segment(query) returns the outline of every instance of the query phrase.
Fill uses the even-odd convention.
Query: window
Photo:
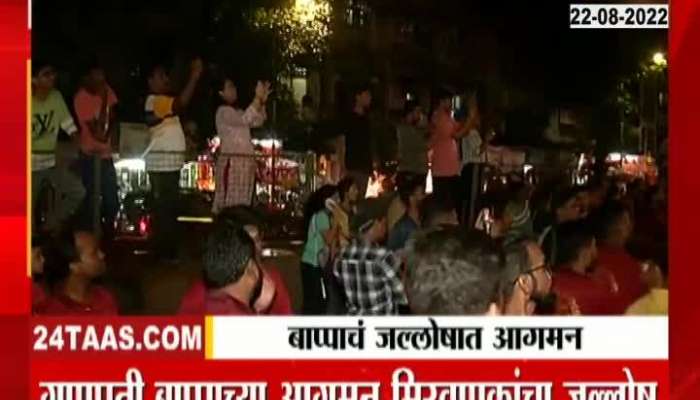
[[[361,0],[348,0],[346,11],[346,22],[349,26],[358,28],[366,26],[368,22],[370,10],[366,2]]]

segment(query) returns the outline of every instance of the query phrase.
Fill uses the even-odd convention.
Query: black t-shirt
[[[345,138],[346,149],[345,154],[345,161],[346,169],[350,170],[366,172],[371,172],[373,168],[373,156],[375,151],[370,129],[370,122],[368,116],[361,116],[353,112],[344,120],[342,128]]]

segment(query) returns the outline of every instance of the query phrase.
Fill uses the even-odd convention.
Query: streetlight
[[[655,65],[659,67],[663,67],[667,66],[667,61],[665,55],[661,52],[657,52],[653,55],[652,60]]]

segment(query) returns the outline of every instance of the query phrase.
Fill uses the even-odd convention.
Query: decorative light
[[[266,149],[270,149],[274,148],[279,149],[283,146],[281,140],[277,139],[271,139],[267,138],[269,139],[253,139],[252,142],[254,146],[258,146],[262,147]]]
[[[184,216],[179,216],[177,219],[178,222],[196,223],[211,224],[214,222],[212,217],[206,217]]]
[[[667,66],[667,61],[665,55],[661,52],[657,52],[653,55],[652,60],[655,65],[659,67],[663,67]]]
[[[145,171],[145,161],[140,158],[134,158],[132,159],[124,159],[120,160],[115,163],[115,169],[127,169],[130,171]]]
[[[611,162],[618,162],[622,160],[622,155],[619,153],[610,153],[608,156],[608,160]]]
[[[432,170],[429,166],[428,173],[426,179],[425,190],[425,194],[432,194],[433,192],[433,183]]]
[[[139,233],[143,236],[147,235],[149,231],[149,225],[147,217],[143,217],[142,216],[139,222]]]
[[[581,153],[579,157],[578,162],[577,169],[580,170],[583,166],[585,162],[585,154],[583,153]]]
[[[380,196],[384,192],[383,186],[383,182],[386,176],[379,174],[376,170],[368,181],[367,189],[365,194],[365,198],[375,198]]]

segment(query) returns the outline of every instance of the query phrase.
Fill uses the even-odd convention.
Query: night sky
[[[572,30],[568,29],[569,15],[569,2],[491,1],[442,0],[438,2],[423,0],[374,0],[381,6],[382,12],[414,13],[422,24],[458,24],[468,31],[471,23],[496,35],[501,52],[500,67],[507,84],[537,92],[556,103],[594,104],[602,100],[620,77],[635,71],[641,61],[650,58],[653,52],[666,50],[667,32],[646,30]],[[152,43],[161,23],[164,31],[176,32],[159,41],[160,49],[182,46],[197,47],[197,43],[204,43],[212,33],[212,11],[221,5],[221,0],[163,1],[107,0],[98,2],[67,0],[60,2],[60,8],[46,0],[35,0],[34,5],[34,48],[53,47],[72,52],[61,60],[68,68],[82,48],[98,48],[103,44],[121,42],[125,59],[141,57],[152,52],[153,43],[145,44],[142,39],[147,36]],[[235,5],[252,4],[263,0],[230,0]]]
[[[487,15],[495,21],[499,34],[506,44],[515,50],[516,58],[510,66],[514,75],[522,71],[523,82],[531,81],[533,85],[540,84],[548,95],[556,97],[562,102],[595,101],[606,95],[617,79],[638,70],[640,62],[647,60],[657,51],[665,51],[667,46],[667,30],[569,30],[569,11],[568,2],[509,2],[508,6],[502,7],[490,2],[482,2],[481,15]]]

